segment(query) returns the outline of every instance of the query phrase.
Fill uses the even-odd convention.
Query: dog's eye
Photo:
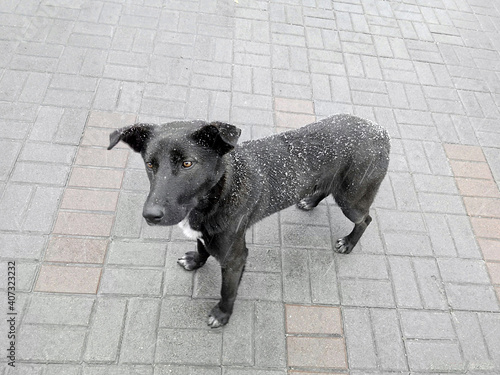
[[[182,166],[183,168],[187,169],[192,167],[193,166],[193,162],[191,161],[183,161]]]
[[[153,163],[149,162],[147,162],[146,165],[148,169],[153,169],[154,165],[153,167]]]

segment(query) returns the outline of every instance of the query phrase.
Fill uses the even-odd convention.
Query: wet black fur
[[[236,145],[240,130],[231,125],[222,123],[190,122],[178,122],[161,125],[139,124],[117,130],[110,135],[110,150],[121,140],[127,143],[136,151],[141,153],[146,163],[151,163],[146,169],[152,185],[142,213],[149,224],[176,225],[188,215],[189,226],[203,235],[197,242],[197,251],[188,253],[180,260],[185,269],[192,270],[203,266],[211,254],[220,262],[222,270],[221,301],[211,310],[209,325],[216,327],[227,323],[231,314],[248,253],[245,241],[245,229],[263,218],[294,204],[305,210],[313,209],[322,199],[331,194],[344,213],[355,225],[351,233],[337,241],[336,250],[341,253],[349,253],[356,244],[371,221],[369,209],[387,170],[390,145],[387,131],[372,122],[351,115],[336,115],[299,129]],[[195,160],[194,165],[187,169],[182,167],[182,161]]]

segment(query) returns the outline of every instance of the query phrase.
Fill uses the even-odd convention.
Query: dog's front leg
[[[219,327],[227,324],[232,313],[234,304],[236,298],[239,285],[245,266],[248,250],[246,247],[243,233],[242,237],[239,241],[229,248],[226,259],[220,259],[221,263],[222,284],[221,289],[221,298],[219,302],[211,311],[208,321],[208,325],[213,328]]]
[[[199,268],[203,266],[206,262],[210,255],[205,248],[205,246],[202,240],[198,238],[197,241],[197,251],[191,251],[187,252],[184,256],[178,259],[177,263],[186,269],[186,270],[191,271]]]

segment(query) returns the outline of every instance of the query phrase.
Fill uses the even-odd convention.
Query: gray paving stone
[[[252,272],[244,272],[238,292],[238,296],[243,299],[278,301],[282,299],[282,292],[281,275],[274,273]]]
[[[19,160],[26,161],[33,161],[66,164],[71,164],[76,152],[76,147],[68,145],[63,145],[47,143],[27,142],[24,146],[22,151],[19,156]]]
[[[125,265],[132,266],[141,266],[162,267],[165,263],[166,246],[162,243],[150,242],[136,242],[114,241],[109,245],[107,264]]]
[[[47,237],[42,235],[33,235],[6,233],[0,233],[0,250],[2,258],[39,260],[45,247]]]
[[[254,306],[253,302],[247,301],[237,301],[230,321],[231,323],[224,328],[223,335],[223,344],[222,363],[225,365],[235,365],[252,366],[254,362],[253,334],[254,316]]]
[[[340,303],[337,279],[335,263],[335,259],[333,255],[330,251],[312,250],[314,251],[308,251],[309,257],[310,282],[311,290],[311,301],[315,304],[338,304]]]
[[[463,354],[463,357],[467,363],[467,367],[470,369],[491,369],[494,365],[489,357],[484,335],[478,318],[476,313],[462,312],[453,312],[452,317]]]
[[[0,146],[3,151],[3,156],[0,162],[0,180],[7,180],[11,172],[18,155],[19,151],[21,148],[21,143],[16,141],[8,140],[0,140]]]
[[[455,216],[456,215],[447,216],[448,223],[451,233],[456,245],[456,249],[459,257],[466,258],[481,258],[481,253],[476,242],[471,226],[469,219],[465,215]]]
[[[384,236],[387,253],[393,255],[429,256],[433,254],[432,248],[428,235],[408,232],[406,233],[386,233]]]
[[[201,331],[197,330],[174,330],[161,328],[158,333],[158,338],[155,363],[190,364],[211,365],[219,365],[221,360],[222,344],[222,332],[215,330],[205,330]],[[181,345],[186,342],[191,342],[192,346]]]
[[[201,366],[169,365],[155,365],[154,375],[166,375],[170,374],[189,375],[196,375],[200,373],[208,375],[222,375],[222,368],[218,367]]]
[[[283,298],[284,302],[301,303],[311,303],[311,298],[309,286],[309,278],[308,255],[307,251],[292,249],[285,249],[282,251],[283,275]]]
[[[98,366],[92,365],[83,367],[83,375],[153,375],[153,369],[151,366],[131,365],[113,365],[107,364]]]
[[[7,230],[20,230],[22,227],[24,216],[29,204],[34,188],[26,185],[8,184],[5,188],[3,195],[0,201],[0,210],[3,214],[0,218],[0,229]]]
[[[400,311],[402,324],[402,329],[403,335],[407,338],[416,339],[455,340],[456,336],[452,322],[448,313],[440,312],[403,310]]]
[[[440,276],[438,267],[434,259],[422,258],[413,258],[413,265],[416,275],[422,301],[424,308],[440,310],[448,309],[448,303],[445,292],[445,288]]]
[[[447,217],[441,214],[436,214],[430,213],[424,215],[425,221],[427,225],[429,235],[434,253],[437,257],[455,257],[457,253],[451,232],[448,223]]]
[[[389,231],[394,231],[396,232],[410,230],[415,232],[426,233],[427,229],[425,227],[424,221],[421,214],[412,212],[397,211],[382,209],[377,209],[377,215],[380,226],[383,234]]]
[[[284,314],[282,303],[268,302],[256,302],[255,306],[254,345],[254,351],[255,365],[270,368],[282,368],[286,366],[285,349]]]
[[[490,280],[488,274],[484,261],[479,260],[448,258],[438,258],[437,261],[443,281],[455,283],[468,283],[489,284]]]
[[[405,348],[402,338],[396,311],[395,310],[373,309],[370,311],[372,322],[373,333],[377,350],[377,358],[380,364],[380,367],[385,370],[396,370],[403,371],[408,369]]]
[[[47,184],[61,186],[65,186],[69,173],[69,167],[65,166],[40,163],[26,162],[18,162],[12,173],[11,181],[16,182],[24,182],[38,184]]]
[[[410,370],[416,371],[463,371],[466,365],[461,357],[461,355],[458,343],[454,342],[438,341],[411,341],[406,343]]]
[[[420,207],[419,203],[413,182],[410,174],[406,173],[392,173],[388,174],[390,179],[394,193],[395,200],[398,208],[405,211],[419,211]]]
[[[499,314],[490,314],[482,313],[478,315],[482,331],[491,357],[497,367],[499,366],[500,362],[500,341],[498,337],[495,333],[500,325]]]
[[[330,228],[323,227],[299,225],[282,224],[281,228],[282,234],[282,242],[284,246],[307,248],[331,248]]]
[[[396,304],[398,307],[409,308],[421,308],[422,304],[419,292],[419,287],[413,267],[411,259],[412,258],[395,256],[388,258],[391,276],[395,294]]]
[[[84,345],[86,327],[82,327],[50,325],[31,325],[25,324],[20,331],[17,354],[19,359],[27,361],[54,361],[79,362],[80,360]]]
[[[111,362],[117,359],[119,349],[121,333],[125,318],[127,301],[124,299],[117,299],[99,298],[93,316],[88,335],[85,352],[83,358],[86,362]]]
[[[340,291],[342,304],[346,306],[387,307],[395,307],[395,302],[393,296],[391,283],[385,280],[351,279],[345,279],[340,281]]]
[[[489,285],[468,284],[464,285],[446,283],[445,286],[447,296],[451,307],[457,310],[480,311],[499,311],[499,306],[493,287]]]
[[[46,366],[44,371],[44,375],[79,375],[80,373],[80,366],[76,365],[65,365],[51,364]]]
[[[350,369],[377,369],[377,357],[374,339],[371,326],[370,311],[365,308],[344,308],[342,309],[346,342],[347,353]]]
[[[63,188],[48,187],[38,186],[35,191],[30,205],[27,210],[25,220],[23,224],[23,228],[24,230],[41,232],[47,234],[51,231],[61,197],[63,192]]]
[[[162,274],[162,270],[152,269],[116,268],[106,267],[102,276],[99,292],[103,294],[118,294],[125,295],[148,296],[159,296],[161,292]]]
[[[121,363],[143,363],[150,364],[154,359],[156,339],[156,331],[159,317],[160,303],[159,299],[146,299],[142,298],[138,299],[129,299],[128,305],[126,322],[121,345],[120,360]]]
[[[23,324],[51,324],[88,326],[92,309],[94,303],[94,298],[73,296],[60,296],[37,294],[32,297],[27,313],[23,320]]]
[[[138,238],[140,234],[142,220],[142,209],[146,196],[144,193],[121,192],[118,204],[114,228],[114,233],[116,236],[130,238]]]
[[[337,269],[339,278],[355,278],[378,279],[388,279],[387,266],[386,268],[385,256],[362,254],[350,254],[346,256],[340,254],[334,258],[336,258]]]

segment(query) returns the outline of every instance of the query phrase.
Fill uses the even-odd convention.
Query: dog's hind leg
[[[355,223],[354,227],[350,234],[342,238],[338,239],[335,246],[335,250],[340,253],[346,254],[350,253],[357,243],[372,220],[371,216],[368,214],[364,215],[354,212],[355,210],[343,209],[344,214],[352,221]]]
[[[207,260],[210,255],[206,250],[202,240],[197,238],[197,251],[192,251],[188,252],[182,257],[178,259],[177,263],[189,271],[197,269],[201,267],[205,264]]]
[[[317,192],[312,195],[304,198],[300,201],[298,202],[296,206],[300,209],[305,211],[309,211],[315,208],[315,207],[328,195],[323,192]]]

